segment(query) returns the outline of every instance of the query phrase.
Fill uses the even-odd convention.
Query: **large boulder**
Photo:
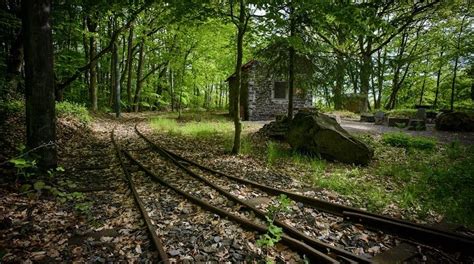
[[[467,131],[471,132],[474,131],[474,114],[470,113],[460,112],[447,112],[441,114],[437,117],[435,122],[436,124],[436,129],[440,130],[449,131]]]
[[[301,112],[296,114],[290,125],[287,137],[288,142],[295,150],[310,154],[317,155],[329,160],[337,160],[345,163],[367,165],[373,156],[373,150],[365,144],[351,135],[345,130],[333,119],[321,113],[309,113]]]

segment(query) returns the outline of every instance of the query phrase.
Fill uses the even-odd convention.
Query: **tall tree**
[[[465,19],[466,19],[467,15],[464,15],[461,21],[461,22],[456,42],[455,58],[452,81],[451,88],[451,89],[450,110],[453,111],[454,109],[454,105],[455,85],[458,68],[458,64],[460,55],[461,42],[461,38],[463,31]]]
[[[236,27],[237,31],[236,44],[236,58],[235,71],[236,85],[234,93],[234,117],[233,115],[235,129],[234,136],[234,141],[232,151],[233,154],[239,154],[241,147],[241,135],[242,127],[240,113],[240,99],[241,101],[240,95],[242,88],[242,72],[243,50],[243,42],[244,36],[247,30],[248,22],[251,16],[250,14],[245,0],[238,0],[238,15],[234,13],[235,8],[233,0],[229,0],[230,10],[230,18],[232,22]]]
[[[45,169],[57,166],[57,152],[54,145],[46,145],[55,142],[56,138],[55,95],[54,84],[52,30],[50,17],[51,7],[51,0],[24,0],[22,4],[22,24],[24,36],[25,68],[26,94],[26,113],[27,135],[27,145],[29,149],[40,147],[37,151],[40,166]]]
[[[98,110],[97,95],[97,61],[93,59],[96,55],[97,48],[96,39],[95,35],[97,31],[97,24],[96,17],[88,16],[87,19],[87,28],[90,33],[89,40],[89,49],[90,49],[88,54],[90,66],[89,71],[89,96],[91,104],[91,108],[94,112]]]

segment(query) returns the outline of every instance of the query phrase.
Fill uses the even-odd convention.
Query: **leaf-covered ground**
[[[186,157],[229,174],[326,200],[427,223],[438,223],[446,218],[448,223],[471,223],[472,201],[469,192],[471,170],[466,169],[472,158],[472,149],[462,145],[437,145],[433,150],[418,150],[387,146],[380,136],[362,136],[375,150],[375,160],[366,168],[311,159],[292,152],[284,143],[269,141],[257,133],[260,124],[244,124],[243,154],[238,156],[230,155],[232,124],[222,115],[185,114],[179,121],[173,114],[139,114],[126,114],[118,121],[109,116],[97,116],[88,127],[75,120],[60,118],[58,123],[60,164],[64,171],[57,171],[51,176],[38,173],[26,178],[15,179],[16,170],[9,164],[2,166],[0,182],[0,259],[7,263],[26,262],[156,262],[157,255],[147,235],[147,231],[127,186],[110,141],[110,131],[117,125],[117,138],[121,146],[156,172],[179,185],[196,196],[234,212],[247,219],[257,221],[255,216],[208,188],[184,175],[148,147],[133,131],[134,124],[155,142]],[[244,229],[237,224],[207,212],[153,182],[130,164],[130,169],[139,192],[152,219],[165,243],[165,249],[172,261],[180,262],[213,261],[223,262],[260,261],[270,258],[280,262],[300,262],[302,257],[284,246],[265,249],[257,246],[258,234]],[[366,230],[363,226],[347,224],[337,217],[330,216],[294,202],[289,213],[280,214],[281,219],[307,235],[362,256],[370,257],[397,245],[400,241],[391,236]],[[239,198],[246,200],[265,211],[275,202],[260,191],[213,176],[206,176]],[[3,150],[0,162],[17,154],[16,146],[22,142],[21,115],[9,119],[10,128],[1,128]],[[447,188],[431,188],[429,193],[425,190],[433,181]],[[446,257],[419,251],[433,259]],[[444,202],[457,202],[459,206],[443,206]],[[461,175],[457,181],[452,180],[452,175]],[[442,203],[426,203],[438,199]],[[454,187],[459,196],[452,196]],[[453,200],[442,200],[451,195]],[[460,199],[461,194],[468,198]]]

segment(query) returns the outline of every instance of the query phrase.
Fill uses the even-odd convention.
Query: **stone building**
[[[270,120],[279,115],[286,115],[288,108],[288,82],[285,78],[271,72],[268,67],[264,67],[261,63],[255,60],[251,60],[242,66],[242,79],[241,102],[241,118],[244,120],[258,121],[256,120]],[[295,82],[295,93],[293,99],[293,105],[295,114],[300,109],[313,107],[312,97],[310,93],[306,93],[303,89],[298,88],[298,84]],[[234,95],[236,88],[236,82],[235,73],[227,78],[229,85],[230,97],[234,99]],[[229,107],[229,111],[232,115],[233,110],[230,102]]]

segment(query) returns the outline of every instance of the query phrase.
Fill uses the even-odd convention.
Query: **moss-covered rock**
[[[351,135],[345,130],[333,119],[328,116],[321,113],[309,113],[301,112],[296,114],[291,123],[287,138],[289,143],[294,149],[302,152],[320,156],[329,160],[337,160],[345,163],[367,165],[373,156],[373,150],[365,144]]]
[[[474,114],[470,113],[460,112],[446,112],[448,113],[443,113],[439,115],[436,119],[436,129],[440,130],[449,131],[467,131],[471,132],[474,131]]]

